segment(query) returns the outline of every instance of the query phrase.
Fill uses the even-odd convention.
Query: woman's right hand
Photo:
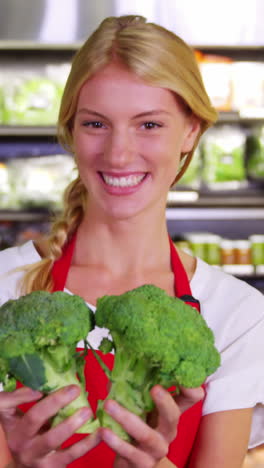
[[[100,441],[99,431],[85,438],[64,450],[59,449],[62,443],[75,433],[78,428],[92,416],[92,411],[88,408],[83,408],[79,410],[73,415],[52,429],[48,425],[48,421],[63,407],[76,398],[79,394],[79,387],[74,385],[65,387],[53,393],[42,399],[42,393],[24,387],[13,392],[0,392],[0,420],[14,461],[14,465],[18,468],[64,468],[70,463],[77,459],[96,446]],[[24,414],[17,410],[17,406],[29,402],[40,400],[34,405]]]

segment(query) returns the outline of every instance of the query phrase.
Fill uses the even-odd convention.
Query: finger
[[[24,438],[28,439],[34,436],[47,421],[52,417],[57,414],[60,409],[64,407],[72,401],[78,396],[80,392],[80,388],[75,385],[71,385],[52,393],[39,402],[31,408],[28,411],[23,418],[21,425],[21,431],[23,422],[23,430]]]
[[[177,428],[181,412],[178,406],[169,392],[159,385],[156,385],[150,392],[156,406],[158,413],[158,420],[156,429],[164,438],[168,443],[172,442],[175,438],[177,434]]]
[[[160,459],[167,455],[168,449],[168,445],[160,433],[148,426],[141,418],[124,408],[115,401],[111,400],[107,400],[104,407],[107,413],[112,417],[119,423],[120,423],[125,430],[137,443],[141,447],[150,454],[156,459]]]
[[[71,416],[61,423],[56,426],[45,433],[34,438],[24,443],[23,447],[22,456],[22,460],[23,464],[31,466],[32,462],[33,461],[40,458],[45,456],[60,447],[62,443],[75,433],[77,429],[83,425],[92,415],[92,411],[87,407],[79,409],[75,414]]]
[[[56,461],[56,455],[58,459],[58,463],[56,467],[61,466],[60,463],[62,462],[68,465],[70,463],[82,456],[86,453],[91,450],[98,445],[101,441],[101,434],[99,430],[86,437],[77,443],[76,443],[69,448],[63,451],[63,456],[59,453],[54,456]]]
[[[0,392],[0,419],[3,425],[9,423],[10,419],[17,411],[17,406],[24,403],[28,403],[39,399],[42,397],[42,393],[31,389],[26,387],[17,390],[13,392]]]
[[[24,403],[28,403],[30,402],[41,398],[43,394],[41,392],[33,390],[32,389],[27,387],[23,387],[12,392],[0,392],[0,414],[4,411],[9,409],[13,409],[15,407]]]
[[[192,388],[179,387],[181,392],[177,397],[176,395],[175,400],[180,409],[181,413],[182,413],[204,398],[205,394],[205,393],[202,387]]]
[[[118,436],[109,429],[105,428],[101,428],[101,434],[102,440],[104,440],[110,448],[112,448],[116,453],[130,462],[132,466],[139,468],[152,468],[155,464],[156,460],[150,455],[135,447],[119,438]]]

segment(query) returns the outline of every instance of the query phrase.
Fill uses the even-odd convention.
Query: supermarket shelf
[[[17,137],[25,136],[32,137],[47,136],[51,137],[56,136],[57,130],[56,131],[56,126],[31,126],[5,125],[1,125],[0,128],[0,136],[13,137],[19,136]]]
[[[246,239],[253,234],[263,234],[264,221],[264,209],[257,212],[254,208],[242,211],[238,208],[229,209],[221,208],[203,208],[188,208],[184,207],[183,209],[172,208],[167,210],[167,225],[169,232],[172,237],[181,239],[185,237],[186,233],[191,232],[204,232],[217,234],[224,238],[233,239]],[[254,210],[254,215],[249,213]]]
[[[166,213],[167,219],[170,220],[217,220],[217,221],[221,220],[226,221],[230,220],[234,221],[239,220],[264,220],[264,208],[249,206],[251,207],[242,207],[244,208],[234,207],[231,208],[227,207],[223,208],[209,207],[188,207],[184,206],[184,207],[171,208],[167,208]]]
[[[63,50],[70,51],[75,51],[82,45],[83,41],[79,41],[71,43],[41,43],[34,41],[30,41],[24,40],[20,41],[16,40],[0,40],[0,50],[28,51],[32,50],[45,51],[55,51],[55,52]],[[237,53],[241,53],[246,52],[263,54],[264,50],[264,45],[219,45],[193,44],[192,47],[203,52],[220,52],[225,51],[226,53],[230,52]]]
[[[250,114],[244,115],[238,112],[233,111],[219,112],[219,117],[216,123],[217,124],[233,124],[237,123],[245,125],[254,125],[263,124],[264,122],[264,109],[259,110],[261,111],[255,111],[257,112],[252,111]]]
[[[168,197],[168,208],[210,208],[231,208],[235,208],[239,209],[244,208],[264,208],[263,191],[262,187],[257,188],[250,186],[246,188],[230,191],[225,190],[220,193],[213,190],[206,189],[196,190],[183,190],[179,189],[174,191],[170,191]]]
[[[6,63],[13,64],[15,59],[17,64],[24,62],[30,63],[33,60],[36,64],[48,62],[46,61],[57,63],[62,60],[71,61],[73,56],[80,47],[81,43],[67,44],[59,44],[37,43],[29,41],[0,41],[0,55],[2,60]]]
[[[232,51],[241,51],[260,52],[264,53],[264,45],[220,45],[222,44],[210,45],[200,44],[199,46],[198,44],[194,46],[196,49],[204,51],[204,50],[217,51],[221,50]]]
[[[0,210],[0,221],[4,222],[8,221],[15,222],[48,222],[54,214],[49,211],[45,210],[32,211],[14,210]]]
[[[13,139],[10,141],[5,141],[0,144],[0,160],[16,159],[21,157],[24,158],[36,157],[61,154],[67,154],[65,149],[57,142],[55,138],[50,140],[46,138],[37,138],[37,142],[33,137],[30,141],[21,138],[17,140]]]
[[[252,209],[257,208],[264,208],[263,191],[262,195],[256,196],[250,196],[252,195],[237,197],[239,196],[229,196],[215,197],[210,194],[206,197],[207,196],[200,197],[195,205],[197,207],[213,207],[218,209],[222,207],[223,208],[227,209],[229,208],[233,210],[234,208],[240,210],[243,208],[248,208]]]
[[[41,43],[30,41],[5,40],[0,40],[0,51],[6,51],[4,50],[13,51],[43,51],[55,52],[62,51],[75,51],[81,46],[82,42],[68,43],[62,44],[48,43]]]
[[[248,60],[253,61],[251,60],[257,61],[255,60],[263,61],[264,45],[201,45],[195,44],[193,48],[202,52],[202,53],[209,54],[227,56],[237,60]]]

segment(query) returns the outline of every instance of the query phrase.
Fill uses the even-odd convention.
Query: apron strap
[[[183,266],[175,246],[171,238],[169,237],[172,271],[174,272],[174,284],[175,296],[178,297],[188,304],[194,307],[200,312],[200,302],[192,296],[190,285],[186,272]]]
[[[71,263],[74,250],[76,242],[76,236],[77,238],[76,232],[72,237],[66,244],[63,249],[63,252],[60,258],[59,258],[54,262],[52,270],[53,286],[53,292],[58,291],[63,291],[64,289],[67,277]]]

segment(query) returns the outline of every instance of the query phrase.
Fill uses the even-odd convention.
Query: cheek
[[[163,163],[167,163],[168,159],[170,159],[171,148],[169,148],[168,142],[163,138],[157,138],[153,137],[148,139],[140,139],[137,143],[137,153],[144,155],[155,164],[163,165]]]
[[[74,150],[76,159],[80,161],[90,161],[97,157],[102,151],[102,149],[103,149],[101,140],[98,138],[91,138],[86,136],[88,135],[80,135],[75,137],[74,142]]]
[[[173,170],[177,170],[178,167],[180,162],[181,157],[181,153],[180,148],[178,141],[171,141],[169,142],[167,141],[155,148],[156,153],[157,157],[157,162],[166,169]]]

